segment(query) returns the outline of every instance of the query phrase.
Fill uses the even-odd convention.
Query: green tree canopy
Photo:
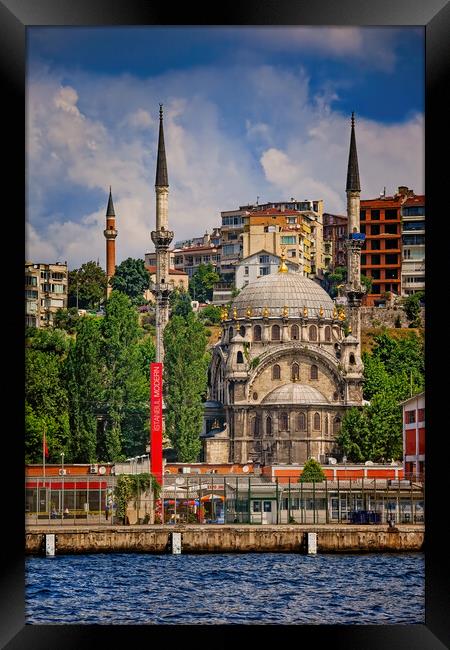
[[[171,317],[176,316],[180,316],[185,318],[192,312],[191,297],[189,293],[183,290],[177,288],[171,292],[169,300],[170,300],[170,305]]]
[[[189,283],[189,292],[193,299],[202,302],[212,299],[213,287],[220,279],[220,275],[215,271],[211,263],[207,264],[200,264],[197,270],[193,275]]]
[[[204,326],[196,318],[194,314],[188,314],[187,318],[176,316],[172,317],[165,329],[164,334],[165,356],[164,371],[165,399],[167,412],[166,419],[166,433],[171,440],[176,450],[179,462],[196,462],[201,448],[199,436],[202,430],[203,414],[203,402],[205,397],[207,385],[207,370],[209,362],[209,356],[206,351],[207,339]]]
[[[75,333],[78,321],[80,317],[76,308],[77,307],[71,307],[67,309],[61,308],[57,310],[54,316],[53,323],[54,328],[62,329],[71,334]]]
[[[94,261],[89,261],[81,266],[80,268],[69,271],[68,278],[68,306],[86,309],[98,309],[102,301],[105,299],[106,293],[107,280],[105,271]]]
[[[299,482],[321,482],[326,478],[321,466],[318,461],[313,458],[309,458],[305,464],[301,476],[300,474]]]
[[[216,324],[220,323],[221,309],[220,307],[213,305],[208,305],[199,311],[199,318],[209,324]]]
[[[146,270],[144,261],[141,259],[128,258],[115,268],[115,273],[110,282],[113,289],[127,295],[134,303],[143,304],[144,300],[143,295],[146,290],[149,289],[150,279],[149,272]]]
[[[409,328],[420,328],[422,325],[420,314],[421,308],[421,304],[424,299],[424,292],[417,292],[408,296],[402,300],[402,305],[409,323]]]

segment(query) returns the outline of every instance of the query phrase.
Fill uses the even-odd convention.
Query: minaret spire
[[[168,229],[168,196],[169,190],[163,124],[163,105],[160,103],[159,115],[160,121],[155,185],[156,201],[156,229],[150,233],[155,246],[156,256],[156,281],[153,291],[155,296],[156,310],[156,361],[162,363],[164,359],[163,332],[169,318],[169,295],[170,291],[169,274],[169,247],[174,233]]]
[[[110,279],[114,276],[115,270],[115,242],[118,232],[115,226],[115,213],[112,196],[111,187],[110,185],[109,192],[109,196],[106,213],[106,228],[104,231],[104,235],[106,239],[106,264],[107,286],[107,291],[106,296],[108,298],[112,290],[110,283]]]
[[[351,123],[351,132],[349,156],[348,163],[347,178],[346,191],[354,191],[361,192],[359,174],[358,162],[355,133],[355,125],[354,112],[352,112]]]

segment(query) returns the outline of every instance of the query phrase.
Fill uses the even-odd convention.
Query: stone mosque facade
[[[356,240],[359,229],[359,178],[353,116],[347,185],[349,220],[349,266],[346,307],[337,306],[317,282],[288,269],[283,256],[277,273],[260,277],[243,288],[229,308],[222,308],[220,341],[214,346],[208,374],[208,399],[205,405],[205,423],[203,435],[203,462],[218,463],[304,464],[311,457],[323,463],[328,456],[341,457],[334,438],[340,430],[343,416],[347,409],[362,405],[363,364],[361,360],[360,327],[360,301],[363,290],[360,285],[360,267],[357,259],[361,244]]]

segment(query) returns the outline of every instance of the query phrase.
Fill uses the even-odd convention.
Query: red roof
[[[169,269],[169,275],[182,275],[187,276],[188,274],[183,271],[176,269],[171,269],[173,268]],[[156,273],[156,266],[151,266],[145,265],[146,270],[151,274]]]
[[[193,252],[204,251],[217,251],[218,247],[219,246],[215,246],[209,245],[211,246],[196,246],[188,248],[184,248],[174,249],[174,253],[177,254],[189,252],[189,253]]]
[[[416,195],[416,196],[408,198],[406,202],[402,205],[406,206],[419,205],[424,205],[425,203],[425,195]]]

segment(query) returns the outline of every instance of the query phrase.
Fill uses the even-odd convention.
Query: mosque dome
[[[321,405],[330,404],[326,397],[315,388],[310,386],[293,382],[276,388],[267,395],[261,402],[265,404],[302,405]]]
[[[324,289],[316,282],[295,272],[283,273],[277,272],[263,276],[245,286],[234,300],[232,304],[232,310],[236,308],[238,318],[245,318],[250,307],[252,316],[263,316],[265,307],[269,309],[268,316],[280,316],[283,309],[287,307],[287,316],[297,318],[303,314],[306,306],[308,317],[317,317],[322,306],[324,319],[329,319],[333,317],[334,302]]]

